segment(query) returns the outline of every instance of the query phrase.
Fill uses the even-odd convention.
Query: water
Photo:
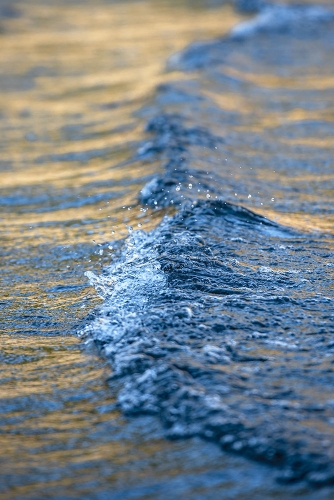
[[[1,304],[2,328],[1,498],[166,498],[166,489],[179,498],[331,498],[333,405],[332,388],[333,215],[332,120],[333,111],[332,16],[326,10],[267,9],[218,41],[184,47],[194,40],[224,35],[245,15],[226,6],[181,2],[47,2],[16,2],[9,10],[1,6],[1,176],[3,296]],[[89,355],[74,334],[81,330]],[[245,206],[264,217],[239,208]]]

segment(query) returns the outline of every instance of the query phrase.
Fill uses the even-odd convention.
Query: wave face
[[[150,232],[135,231],[125,240],[117,258],[100,276],[89,272],[87,276],[105,302],[82,332],[110,362],[112,373],[108,382],[118,391],[118,404],[125,414],[151,413],[159,416],[165,426],[167,435],[176,438],[196,435],[217,442],[224,448],[278,466],[283,481],[305,479],[316,486],[334,483],[333,446],[334,402],[331,390],[334,384],[333,301],[333,238],[329,235],[287,228],[239,205],[224,200],[222,196],[229,171],[214,167],[216,151],[233,153],[237,146],[252,140],[259,149],[259,158],[250,157],[248,162],[257,161],[265,173],[270,161],[279,164],[293,152],[295,168],[310,174],[301,145],[283,146],[280,152],[275,142],[283,138],[287,128],[280,125],[256,141],[253,124],[243,115],[243,130],[238,115],[225,113],[225,121],[219,121],[223,115],[214,109],[207,93],[191,83],[186,94],[181,87],[171,92],[169,84],[160,88],[157,99],[161,111],[149,120],[146,130],[152,137],[138,151],[137,159],[161,158],[163,168],[159,175],[155,175],[139,194],[139,204],[165,209],[172,206],[175,213],[165,217],[159,226]],[[255,19],[237,28],[223,41],[194,45],[172,60],[184,69],[207,65],[212,68],[226,63],[226,47],[233,47],[233,56],[239,55],[238,64],[245,64],[245,55],[251,54],[270,21],[269,9],[276,9],[275,23],[266,44],[257,48],[261,64],[274,66],[279,71],[282,52],[290,45],[289,62],[294,78],[297,72],[293,59],[297,60],[305,25],[312,27],[309,43],[317,36],[314,52],[298,68],[312,65],[315,55],[327,52],[332,34],[327,31],[322,41],[319,28],[325,20],[332,23],[330,15],[311,7],[265,7]],[[296,96],[296,90],[266,89],[227,77],[221,68],[210,74],[216,84],[246,90],[249,96],[263,99],[268,110],[273,108],[272,95],[280,92],[287,107]],[[209,151],[208,162],[195,160],[198,150]],[[206,117],[201,123],[188,119],[191,112]],[[219,125],[226,121],[232,132],[222,135]],[[285,210],[290,211],[292,204],[286,203]],[[262,118],[263,106],[256,116]]]
[[[136,232],[127,241],[120,261],[106,269],[104,276],[89,275],[91,282],[106,300],[97,317],[86,329],[101,351],[110,360],[113,370],[111,381],[120,380],[118,402],[126,414],[157,413],[168,429],[169,436],[178,437],[198,435],[219,441],[223,447],[288,468],[284,473],[287,478],[299,478],[308,474],[311,481],[319,481],[315,470],[327,471],[328,455],[322,444],[331,433],[331,417],[334,403],[330,396],[333,379],[332,356],[327,357],[332,345],[330,331],[333,323],[332,300],[323,293],[330,285],[325,260],[326,242],[312,241],[313,252],[306,248],[304,239],[249,211],[221,201],[203,201],[182,208],[174,217],[165,219],[159,227],[150,233]],[[307,430],[316,417],[318,429],[316,435],[310,436]]]

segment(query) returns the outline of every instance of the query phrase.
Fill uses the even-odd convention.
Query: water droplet
[[[176,191],[180,191],[181,187],[179,186],[177,186],[176,189]]]
[[[206,197],[207,199],[211,198],[210,194],[207,194]]]
[[[138,223],[138,227],[142,227],[142,223]]]
[[[189,189],[192,189],[192,184],[191,183],[188,185]]]

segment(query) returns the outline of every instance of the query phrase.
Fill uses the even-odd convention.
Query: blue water
[[[332,498],[333,356],[333,168],[332,163],[333,13],[325,7],[271,7],[259,2],[237,2],[243,13],[221,4],[160,2],[115,3],[101,1],[94,3],[1,3],[2,75],[0,82],[2,257],[3,296],[1,300],[2,350],[0,498],[183,498]],[[211,41],[186,45],[203,37]]]

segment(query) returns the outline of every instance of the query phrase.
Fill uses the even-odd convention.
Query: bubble
[[[179,186],[177,186],[176,189],[176,191],[180,191],[181,187]]]
[[[191,183],[188,185],[189,190],[190,189],[192,189],[192,187],[193,187]]]

